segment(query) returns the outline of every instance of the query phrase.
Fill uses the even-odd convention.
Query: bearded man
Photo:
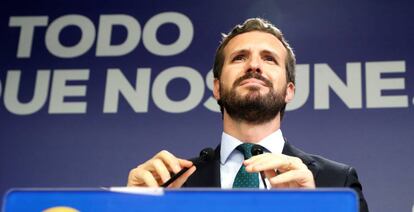
[[[128,186],[141,186],[158,187],[170,179],[172,173],[177,173],[184,168],[188,169],[185,173],[168,186],[171,187],[210,187],[233,188],[247,187],[260,188],[304,188],[327,187],[350,187],[358,193],[360,204],[360,211],[369,211],[362,192],[362,187],[358,179],[355,169],[347,165],[335,162],[322,157],[308,154],[296,148],[285,140],[280,128],[286,105],[293,99],[295,92],[295,55],[279,29],[266,20],[254,18],[246,20],[243,24],[235,26],[231,32],[224,37],[216,52],[214,67],[214,86],[213,93],[221,108],[223,123],[223,130],[221,143],[215,150],[216,154],[213,160],[200,164],[196,168],[191,161],[179,158],[164,150],[160,152],[144,163],[131,170],[128,179]],[[251,157],[251,149],[254,144],[258,144],[263,148],[265,153]],[[262,181],[259,172],[265,176]]]

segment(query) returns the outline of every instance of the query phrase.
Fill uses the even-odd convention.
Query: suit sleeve
[[[368,206],[366,201],[363,195],[362,191],[362,187],[358,179],[358,176],[356,171],[354,168],[350,167],[348,170],[347,178],[346,179],[344,187],[349,187],[355,190],[357,193],[359,197],[359,211],[362,212],[368,212]]]

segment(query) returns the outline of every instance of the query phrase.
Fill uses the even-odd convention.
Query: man
[[[227,35],[223,39],[216,52],[214,67],[214,86],[213,93],[221,108],[223,123],[223,131],[221,143],[217,148],[214,160],[194,167],[191,161],[178,158],[164,150],[158,153],[152,158],[131,171],[128,180],[128,186],[144,186],[157,187],[171,178],[171,173],[177,173],[184,168],[190,168],[168,187],[219,187],[224,188],[247,187],[260,187],[285,188],[345,187],[351,187],[358,193],[360,200],[360,211],[368,211],[366,202],[355,169],[349,166],[328,160],[319,156],[310,155],[299,150],[284,140],[280,127],[286,104],[293,99],[295,91],[295,55],[279,30],[269,22],[258,18],[246,20],[242,25],[238,25]],[[259,144],[265,149],[265,153],[251,157],[250,150],[252,144]],[[264,173],[266,180],[261,182],[259,172]]]

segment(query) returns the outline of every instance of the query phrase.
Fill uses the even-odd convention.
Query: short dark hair
[[[216,51],[214,64],[213,68],[214,78],[219,80],[221,76],[223,64],[224,64],[224,48],[228,45],[229,41],[238,35],[252,31],[256,31],[268,33],[274,35],[283,45],[287,49],[286,66],[286,81],[295,84],[295,67],[296,61],[295,56],[293,50],[285,39],[282,33],[278,28],[268,21],[264,19],[260,18],[251,18],[246,20],[243,24],[236,25],[228,34],[222,34],[222,40]],[[223,107],[220,101],[217,102],[220,106],[222,115],[224,112]],[[283,107],[280,113],[281,113],[281,120],[284,113],[285,107]]]

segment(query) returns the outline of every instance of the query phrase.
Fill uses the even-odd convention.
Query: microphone
[[[265,149],[261,146],[256,144],[254,145],[253,146],[251,150],[251,154],[254,156],[258,155],[263,154],[264,150]],[[260,175],[265,189],[267,189],[267,186],[265,180],[265,176],[263,171],[260,171]]]
[[[194,160],[193,159],[193,164],[196,166],[200,164],[201,163],[203,163],[211,161],[214,159],[215,152],[212,148],[208,147],[209,148],[205,148],[199,152],[199,157]]]
[[[215,152],[214,151],[212,148],[204,148],[204,149],[200,151],[199,157],[196,158],[190,161],[194,162],[193,163],[193,165],[197,167],[199,165],[213,160]],[[186,172],[189,168],[186,167],[181,170],[181,171],[174,175],[166,182],[160,186],[166,188],[167,187],[172,183]]]

